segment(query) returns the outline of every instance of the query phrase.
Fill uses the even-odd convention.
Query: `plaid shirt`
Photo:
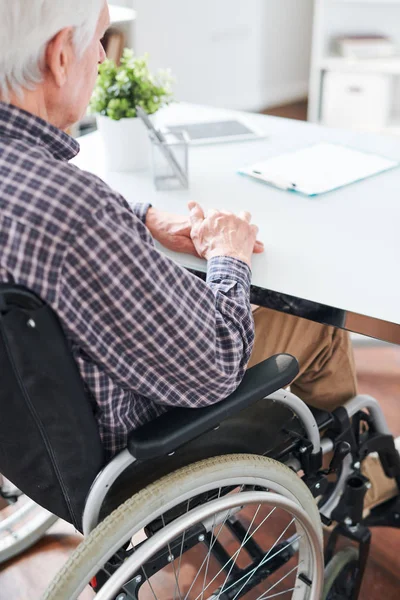
[[[254,329],[249,297],[251,271],[242,261],[221,257],[209,261],[207,284],[200,280],[157,251],[145,223],[148,205],[140,204],[131,209],[125,200],[98,178],[68,163],[79,151],[78,142],[39,118],[7,104],[0,103],[0,281],[16,283],[28,287],[49,304],[58,315],[69,340],[89,397],[94,400],[95,414],[103,443],[110,457],[125,446],[129,432],[160,414],[169,406],[200,407],[220,401],[235,389],[243,377],[253,344]]]

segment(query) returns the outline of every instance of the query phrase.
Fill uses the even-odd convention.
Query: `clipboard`
[[[309,197],[323,194],[365,179],[399,166],[399,162],[377,155],[364,152],[336,144],[320,143],[309,147],[277,156],[239,170],[239,173],[259,180],[274,187],[287,191],[295,192]]]

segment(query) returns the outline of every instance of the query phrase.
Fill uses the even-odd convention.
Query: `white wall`
[[[128,7],[131,8],[133,4],[133,0],[108,0],[109,4],[111,4]]]
[[[134,7],[137,11],[137,20],[135,26],[135,48],[138,53],[150,52],[152,67],[170,67],[177,78],[176,95],[178,100],[255,110],[276,104],[292,101],[307,94],[311,37],[313,0],[134,0]]]
[[[314,0],[264,0],[264,35],[262,52],[264,57],[263,72],[263,97],[265,105],[270,106],[291,101],[307,96],[309,78],[312,37],[312,27]]]

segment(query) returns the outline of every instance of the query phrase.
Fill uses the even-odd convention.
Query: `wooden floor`
[[[307,116],[308,104],[307,100],[300,100],[300,101],[286,105],[273,108],[269,108],[263,111],[262,110],[263,114],[281,117],[298,120],[307,120]]]
[[[60,522],[54,526],[50,533],[33,549],[0,569],[0,600],[38,600],[47,584],[57,572],[69,554],[79,542],[80,538],[70,526]],[[400,347],[356,347],[356,359],[360,391],[374,396],[380,401],[395,434],[400,436]],[[376,530],[373,535],[373,546],[361,600],[398,600],[400,596],[400,531],[390,530]]]

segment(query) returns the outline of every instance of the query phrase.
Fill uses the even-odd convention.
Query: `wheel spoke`
[[[145,577],[147,584],[148,584],[151,591],[155,600],[158,600],[157,596],[154,591],[153,587],[149,579],[143,566],[141,568]]]
[[[299,568],[303,561],[302,561],[294,567],[286,574],[279,580],[274,584],[259,597],[258,596],[257,600],[266,600],[272,596],[265,596],[265,594],[267,594],[283,581],[296,570]],[[287,590],[284,592],[279,592],[282,594],[297,588],[292,588],[291,590]]]
[[[258,569],[266,564],[275,557],[282,553],[285,550],[299,540],[302,536],[298,536],[293,538],[287,545],[283,547],[270,557],[270,551],[262,560],[257,567],[256,567],[249,573],[245,575],[240,579],[225,590],[225,592],[229,591],[232,587],[244,579],[248,578],[243,585],[237,593],[232,600],[235,600],[239,594],[248,582],[252,576],[256,573]]]
[[[173,570],[176,583],[175,590],[178,588],[179,599],[182,600],[181,591],[180,593],[179,579],[178,581],[175,565],[175,559],[171,549],[171,547],[169,543],[168,544],[167,543],[170,561],[172,565]],[[163,526],[165,529],[165,520],[164,515],[161,515]]]
[[[227,566],[231,563],[231,561],[235,560],[239,551],[237,550],[221,569],[219,571],[213,579],[212,579],[204,590],[205,591],[209,588],[211,584],[215,581],[221,572],[225,570]],[[265,522],[276,509],[276,507],[274,507],[270,512],[257,527],[254,531],[252,535],[254,535],[258,530]],[[199,599],[200,595],[198,595],[195,600]],[[245,545],[244,543],[243,546]]]
[[[285,528],[269,550],[266,556],[267,559],[268,557],[272,551],[280,541],[285,534],[289,528],[295,521],[295,519],[292,519],[288,525]]]
[[[217,541],[222,530],[226,522],[230,516],[231,511],[229,510],[217,533],[217,534],[214,538],[214,539],[210,545],[209,551],[211,552],[214,546]],[[207,554],[202,563],[189,589],[189,590],[185,596],[184,600],[188,600],[189,596],[190,593],[203,567],[206,562],[208,554]],[[197,600],[200,596],[199,594],[196,599]],[[206,591],[207,587],[203,590]],[[216,578],[219,575],[217,574]]]
[[[183,533],[179,559],[177,577],[179,582],[180,573],[181,567],[182,558],[184,543],[186,533],[186,529]],[[190,498],[187,502],[186,513],[188,513],[190,504]],[[176,596],[177,588],[175,587],[174,593],[173,600],[176,600]],[[179,595],[181,599],[181,597],[180,590],[179,591]],[[178,584],[178,589],[179,587],[179,583]]]
[[[203,580],[203,590],[201,594],[201,600],[203,600],[204,596],[204,587],[206,583],[208,572],[211,553],[212,548],[211,543],[213,541],[214,533],[216,522],[216,514],[214,514],[209,547],[207,555],[207,560],[204,577]],[[219,488],[218,499],[220,496],[221,492],[221,488]],[[225,523],[227,519],[225,519],[224,522]]]
[[[289,592],[296,591],[294,590],[299,589],[299,586],[295,586],[295,587],[288,589],[284,591],[278,592],[274,594],[266,596],[263,596],[263,600],[269,600],[273,598],[275,598],[284,594],[286,594]],[[258,598],[257,600],[259,600]]]
[[[221,594],[224,590],[225,586],[229,579],[229,577],[233,569],[236,564],[237,559],[241,551],[248,540],[250,536],[249,535],[249,531],[250,531],[255,519],[256,518],[261,507],[261,505],[258,505],[258,507],[255,512],[241,544],[237,552],[237,554],[231,566],[227,575],[224,583],[218,595],[217,600],[219,600]]]

